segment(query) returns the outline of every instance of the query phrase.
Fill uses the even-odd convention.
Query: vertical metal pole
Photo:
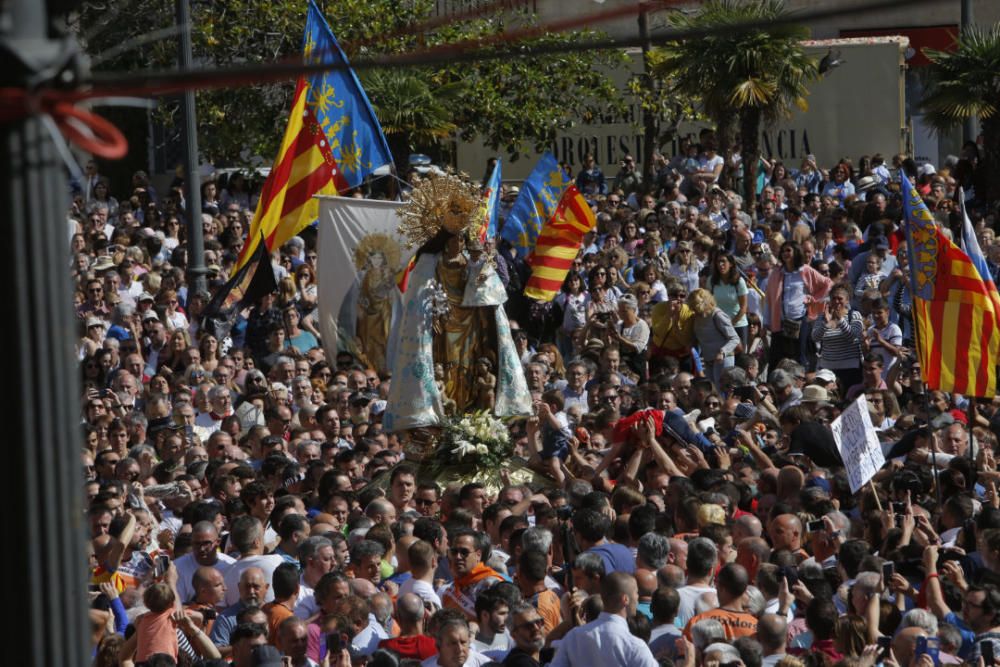
[[[17,351],[0,357],[0,370],[15,392],[4,408],[5,452],[5,483],[0,486],[0,502],[5,508],[3,532],[18,544],[3,550],[0,563],[8,576],[8,596],[18,607],[3,625],[4,663],[38,667],[57,665],[80,667],[90,663],[86,617],[86,566],[80,438],[80,382],[71,347],[78,324],[72,310],[70,283],[65,269],[68,256],[67,233],[68,183],[50,136],[38,116],[32,115],[0,125],[0,213],[4,221],[4,242],[0,246],[0,277],[5,287],[7,324],[0,333],[0,340],[6,349]],[[36,0],[10,0],[0,8],[0,86],[23,88],[39,73],[58,64],[74,47],[68,38],[50,39],[47,4]]]
[[[201,217],[202,213],[197,136],[197,122],[195,96],[194,90],[188,90],[182,96],[182,129],[184,136],[184,157],[187,240],[187,277],[189,288],[189,295],[199,291],[205,291],[207,286],[202,225]],[[189,0],[176,0],[177,21],[180,28],[179,53],[179,61],[182,69],[190,70],[193,66],[191,31],[191,16]]]
[[[974,21],[973,16],[973,0],[961,0],[960,19],[960,33],[963,39],[968,35],[969,30],[972,26]],[[967,117],[963,124],[963,142],[976,141],[978,136],[978,119],[974,116]]]
[[[656,146],[658,131],[657,119],[653,112],[643,105],[642,118],[644,130],[643,137],[642,155],[636,157],[641,159],[643,184],[646,189],[652,185],[653,177],[653,156]],[[643,80],[648,92],[652,92],[654,85],[653,77],[650,73],[649,53],[651,49],[648,21],[649,3],[641,1],[638,19],[638,27],[643,60]]]

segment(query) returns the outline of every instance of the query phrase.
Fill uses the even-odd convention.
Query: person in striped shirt
[[[831,289],[824,319],[822,325],[814,326],[812,332],[813,341],[821,346],[818,366],[822,369],[829,369],[835,374],[842,392],[862,381],[862,340],[864,332],[864,323],[860,313],[850,308],[850,295],[849,288],[843,285],[836,285]]]

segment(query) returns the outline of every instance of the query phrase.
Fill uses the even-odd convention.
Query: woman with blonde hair
[[[564,360],[562,355],[557,347],[554,343],[542,343],[538,349],[538,354],[543,354],[548,356],[548,364],[550,368],[557,372],[560,378],[565,377],[565,370]]]
[[[704,289],[696,289],[688,295],[687,305],[694,313],[694,336],[700,350],[703,366],[703,373],[717,388],[724,368],[734,367],[734,353],[740,343],[740,339],[728,315],[718,307],[712,293]]]

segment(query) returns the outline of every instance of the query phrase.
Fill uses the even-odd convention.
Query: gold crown
[[[478,227],[482,222],[485,210],[479,186],[456,174],[447,173],[438,175],[429,175],[411,192],[410,201],[397,213],[401,219],[399,232],[407,238],[407,247],[419,246],[436,236],[442,228],[455,235],[461,234],[471,227]]]

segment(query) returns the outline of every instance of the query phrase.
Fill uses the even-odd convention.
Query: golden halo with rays
[[[360,242],[354,252],[354,261],[356,268],[360,271],[365,268],[369,255],[374,251],[380,251],[385,259],[387,268],[394,272],[400,268],[401,253],[398,241],[388,234],[380,232],[367,234]]]
[[[410,200],[396,214],[402,219],[398,231],[406,237],[408,248],[422,245],[435,236],[442,228],[455,235],[461,234],[471,227],[476,229],[482,222],[485,210],[479,186],[469,181],[466,175],[449,173],[425,177],[411,193]]]

